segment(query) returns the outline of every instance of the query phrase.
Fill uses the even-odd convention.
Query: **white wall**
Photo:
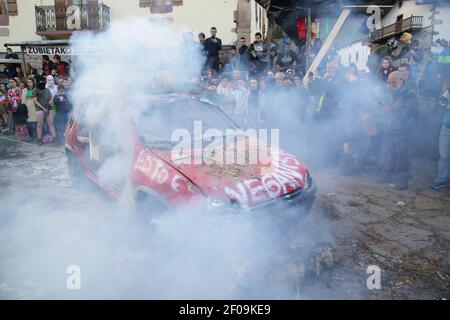
[[[439,33],[434,36],[434,40],[440,39],[444,38],[442,39],[450,40],[450,5],[441,5],[436,7],[436,11],[435,20],[442,20],[443,24],[434,26],[434,31]]]
[[[265,9],[254,1],[255,0],[251,0],[250,6],[251,12],[251,37],[250,42],[254,42],[254,35],[257,31],[262,33],[264,38],[265,38],[267,34],[268,24],[267,14]],[[263,23],[265,25],[265,29],[263,33],[262,27]],[[258,21],[256,21],[256,17],[258,17]]]
[[[427,27],[431,25],[431,20],[428,19],[432,14],[431,10],[432,6],[430,5],[416,5],[415,0],[404,0],[401,9],[399,6],[399,1],[396,2],[394,6],[384,18],[382,21],[382,25],[383,27],[387,26],[396,22],[397,16],[403,14],[404,19],[410,17],[411,15],[418,16],[423,16],[423,27]]]

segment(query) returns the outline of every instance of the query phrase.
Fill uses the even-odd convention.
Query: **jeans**
[[[383,159],[385,175],[392,175],[394,181],[401,184],[408,183],[410,172],[410,145],[408,131],[405,127],[401,129],[391,130],[386,130],[383,136]]]
[[[55,117],[55,123],[56,129],[57,139],[61,141],[64,140],[64,136],[65,128],[69,119],[69,114],[71,113],[60,112],[56,112]]]
[[[445,183],[449,172],[450,150],[450,129],[443,124],[440,132],[439,143],[439,151],[440,155],[438,163],[438,168],[437,175],[435,181],[439,183]]]

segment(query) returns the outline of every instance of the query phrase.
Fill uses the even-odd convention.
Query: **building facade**
[[[169,19],[178,27],[182,27],[195,33],[203,32],[208,36],[210,28],[214,25],[218,30],[218,36],[222,39],[224,44],[235,44],[238,38],[242,36],[249,38],[257,31],[267,33],[267,19],[264,9],[253,0],[126,0],[15,0],[0,0],[0,45],[2,49],[5,42],[28,41],[50,39],[68,39],[72,33],[82,30],[89,30],[95,32],[100,32],[106,29],[111,22],[129,17],[141,17],[146,18],[161,17]]]

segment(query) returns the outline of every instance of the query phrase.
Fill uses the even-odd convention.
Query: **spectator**
[[[242,70],[248,70],[249,66],[249,59],[247,49],[248,51],[248,46],[246,45],[246,41],[245,37],[241,37],[240,40],[240,46],[238,51],[239,55],[239,68]]]
[[[14,63],[10,63],[12,64],[7,64],[6,66],[9,71],[9,73],[8,77],[11,78],[18,76],[17,68],[20,68],[20,64]],[[13,59],[18,60],[19,58],[19,57],[15,52],[14,54],[11,48],[7,48],[7,52],[5,56],[5,59]]]
[[[26,87],[22,91],[22,101],[27,107],[27,114],[28,116],[27,121],[27,125],[29,133],[31,138],[34,139],[36,135],[37,113],[37,103],[35,83],[33,78],[29,77],[26,83]]]
[[[15,136],[18,140],[26,142],[29,142],[30,138],[30,136],[27,124],[28,124],[28,109],[26,104],[19,104],[16,110],[13,115],[15,127]]]
[[[232,89],[236,89],[239,85],[239,81],[242,80],[242,75],[239,69],[234,69],[232,73],[233,79],[231,83],[230,81],[229,87]]]
[[[205,47],[206,41],[206,35],[202,32],[201,31],[198,35],[199,44],[198,44],[201,55],[206,59],[207,55],[207,52]],[[204,73],[206,64],[206,60],[202,71],[202,75]]]
[[[69,99],[68,93],[64,86],[59,86],[57,90],[57,94],[55,95],[54,100],[56,108],[55,121],[57,140],[61,142],[64,140],[64,130],[69,118],[70,111],[72,110],[72,106]]]
[[[424,52],[422,48],[420,48],[419,41],[414,39],[411,43],[411,45],[409,53],[407,54],[408,62],[411,67],[411,76],[415,81],[418,78],[419,66],[422,62],[424,57]]]
[[[239,66],[239,56],[236,51],[236,47],[235,46],[231,46],[230,51],[228,54],[228,64],[230,69],[233,70],[238,68]]]
[[[45,78],[40,77],[37,81],[36,90],[36,104],[38,108],[36,112],[37,116],[37,144],[42,146],[43,142],[43,134],[45,121],[46,119],[49,128],[52,139],[56,139],[56,130],[54,124],[54,120],[53,101],[50,90],[46,88],[46,82]]]
[[[417,86],[416,82],[412,77],[412,70],[410,64],[402,64],[399,68],[400,75],[403,81],[403,86],[402,90],[405,95],[409,97],[409,102],[408,111],[406,115],[408,117],[405,120],[412,129],[417,127],[417,123],[419,111],[419,108],[417,100]]]
[[[54,68],[59,76],[63,77],[68,76],[69,72],[69,64],[66,62],[62,61],[60,56],[56,54],[53,58],[54,58]]]
[[[18,77],[20,81],[24,81],[25,77],[24,73],[23,72],[21,67],[20,66],[16,66],[16,71],[17,77]]]
[[[198,35],[199,44],[204,48],[206,37],[206,35],[202,32],[201,31]]]
[[[7,53],[6,51],[5,59],[14,59],[18,60],[19,58],[19,57],[15,52],[14,54],[11,48],[7,48]]]
[[[343,80],[339,73],[338,66],[335,62],[331,61],[326,64],[326,72],[322,79],[315,81],[312,89],[314,96],[319,99],[316,101],[315,114],[314,116],[315,120],[323,120],[336,117],[339,113],[340,106],[341,86]]]
[[[269,59],[268,70],[273,70],[271,71],[276,72],[281,71],[277,63],[278,55],[279,57],[278,51],[276,47],[274,47],[270,49]]]
[[[393,66],[392,65],[392,61],[390,57],[388,56],[386,56],[382,59],[381,64],[381,65],[378,72],[379,77],[384,84],[387,81],[389,74],[393,72],[395,70]]]
[[[250,84],[249,89],[248,95],[247,110],[247,126],[251,128],[258,128],[262,124],[264,116],[265,104],[265,98],[264,93],[260,90],[258,86],[258,82],[256,78],[251,78],[249,84]]]
[[[15,112],[17,108],[22,102],[22,92],[18,85],[17,80],[15,79],[10,79],[9,82],[11,87],[8,91],[9,101],[10,99],[12,111]]]
[[[232,115],[234,110],[233,100],[231,95],[230,82],[228,76],[225,74],[223,74],[219,85],[217,89],[217,93],[220,99],[220,106],[224,112],[228,114],[228,115]]]
[[[425,67],[420,84],[419,88],[420,90],[420,94],[425,96],[429,99],[435,100],[441,93],[440,91],[445,80],[445,75],[444,71],[441,66],[437,61],[438,57],[437,54],[432,54],[429,62]]]
[[[210,31],[211,33],[211,37],[207,38],[205,41],[205,49],[207,52],[207,67],[215,69],[217,71],[219,71],[219,65],[220,61],[219,57],[219,53],[222,48],[222,43],[221,39],[217,37],[217,29],[213,26]]]
[[[382,107],[384,127],[383,151],[384,157],[383,176],[377,181],[380,183],[387,183],[394,182],[394,190],[404,190],[408,188],[408,181],[410,177],[410,168],[409,141],[410,137],[408,131],[409,127],[407,122],[409,105],[413,97],[408,96],[408,91],[406,91],[404,86],[401,72],[395,71],[389,75],[387,83],[388,94],[386,102]]]
[[[52,75],[48,75],[46,79],[46,88],[50,91],[52,99],[53,99],[57,92],[58,88],[57,84],[56,86],[55,84],[55,80],[53,76]]]
[[[246,119],[246,115],[248,107],[248,91],[245,80],[239,79],[236,87],[232,88],[230,94],[233,99],[234,103],[233,115],[232,117],[239,126],[242,127],[244,126]]]
[[[4,83],[0,83],[0,108],[1,128],[1,133],[12,132],[9,130],[13,130],[10,128],[11,118],[11,104],[9,99],[8,92]]]
[[[291,50],[289,42],[286,42],[283,47],[283,49],[278,56],[277,61],[277,66],[278,64],[280,66],[280,70],[284,72],[288,69],[292,69],[296,67],[296,56],[295,51]]]
[[[43,55],[42,58],[42,70],[44,75],[47,76],[52,74],[52,70],[56,69],[54,64],[50,59],[48,55]],[[35,74],[32,69],[30,74],[35,75],[37,74],[37,69]]]
[[[268,57],[270,48],[262,39],[262,34],[259,32],[255,34],[255,40],[250,46],[248,50],[250,62],[251,61],[253,74],[257,76],[261,76],[265,72],[268,65],[269,59]]]
[[[448,177],[450,161],[450,77],[444,86],[440,103],[445,109],[446,111],[443,118],[442,123],[439,139],[439,157],[437,173],[436,177],[431,187],[436,190],[446,187],[446,182]]]
[[[11,114],[10,121],[11,119],[10,128],[13,130],[10,132],[14,133],[15,131],[15,124],[13,115],[17,110],[18,106],[22,103],[22,91],[19,87],[16,79],[10,79],[9,84],[10,82],[10,88],[8,91],[8,97],[11,104]]]

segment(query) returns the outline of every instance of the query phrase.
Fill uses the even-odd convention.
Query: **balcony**
[[[45,6],[35,6],[36,28],[36,34],[47,37],[69,36],[75,31],[87,30],[92,31],[103,31],[108,29],[110,21],[110,8],[102,3],[103,4],[86,4],[70,6],[63,5]]]
[[[370,34],[370,38],[371,42],[376,42],[393,36],[404,32],[422,28],[423,16],[412,16],[410,17],[392,24],[382,28],[374,31]]]

